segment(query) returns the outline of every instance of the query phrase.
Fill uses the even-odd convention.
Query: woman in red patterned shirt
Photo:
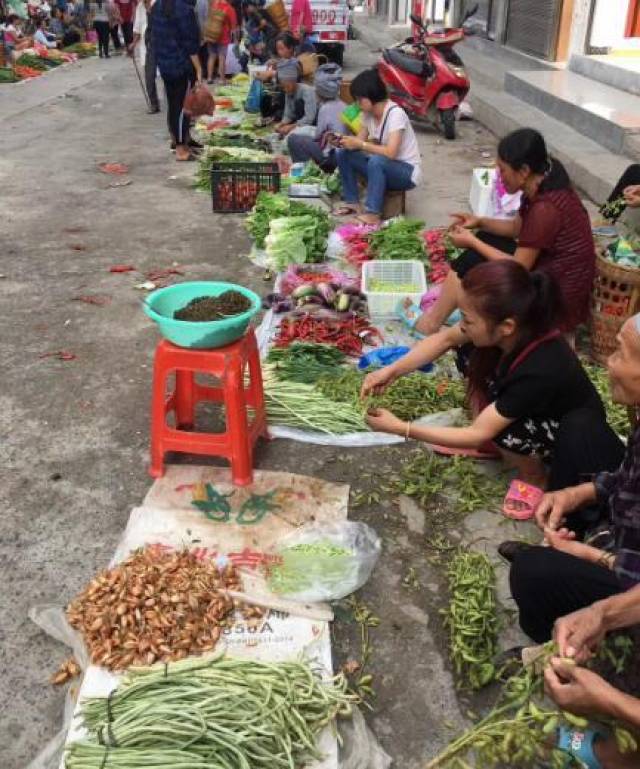
[[[548,154],[544,139],[538,131],[528,128],[512,132],[499,142],[496,161],[507,191],[512,194],[519,191],[523,193],[520,211],[513,220],[491,219],[459,213],[452,216],[457,220],[450,237],[457,247],[467,249],[454,263],[436,304],[416,321],[415,329],[425,335],[437,331],[457,306],[460,281],[471,268],[482,261],[512,258],[530,270],[542,270],[552,275],[559,286],[563,302],[562,330],[569,333],[588,318],[591,293],[595,270],[595,249],[589,217],[562,164]]]

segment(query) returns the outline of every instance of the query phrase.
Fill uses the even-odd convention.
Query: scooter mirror
[[[421,28],[424,28],[424,26],[421,18],[414,14],[411,14],[410,17],[411,22],[417,26]]]

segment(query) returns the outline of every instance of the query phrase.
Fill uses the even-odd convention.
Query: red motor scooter
[[[387,86],[391,99],[405,109],[411,117],[428,121],[442,128],[445,137],[450,140],[455,139],[456,131],[455,123],[457,110],[470,88],[470,82],[461,59],[453,49],[454,45],[464,39],[466,31],[462,28],[427,29],[419,17],[411,15],[410,19],[417,30],[415,36],[398,45],[384,50],[377,66],[379,74]],[[478,10],[477,4],[464,17],[462,25]]]

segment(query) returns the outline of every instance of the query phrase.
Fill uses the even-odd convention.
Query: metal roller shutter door
[[[560,18],[563,0],[510,0],[507,19],[506,44],[519,50],[540,58],[551,59],[555,57]]]

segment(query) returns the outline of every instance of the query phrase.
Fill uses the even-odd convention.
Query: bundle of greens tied
[[[312,760],[320,760],[322,755],[316,744],[317,735],[340,715],[349,715],[356,696],[347,693],[346,679],[341,675],[326,680],[306,661],[264,662],[236,659],[218,655],[206,659],[201,658],[131,670],[109,698],[92,698],[82,702],[80,714],[89,737],[69,744],[65,756],[65,769],[129,769],[178,767],[187,769],[300,769]]]
[[[480,721],[445,747],[443,751],[426,765],[425,769],[468,769],[472,766],[481,767],[517,767],[521,769],[543,766],[553,769],[585,769],[580,760],[557,748],[558,730],[562,727],[582,731],[588,728],[589,723],[586,719],[560,709],[544,697],[543,672],[551,657],[558,655],[553,642],[548,642],[534,664],[522,667],[506,681],[495,707]],[[616,722],[609,722],[608,726],[614,734],[618,748],[623,754],[637,749],[637,739],[627,728]],[[564,660],[568,664],[575,664],[574,660]]]

